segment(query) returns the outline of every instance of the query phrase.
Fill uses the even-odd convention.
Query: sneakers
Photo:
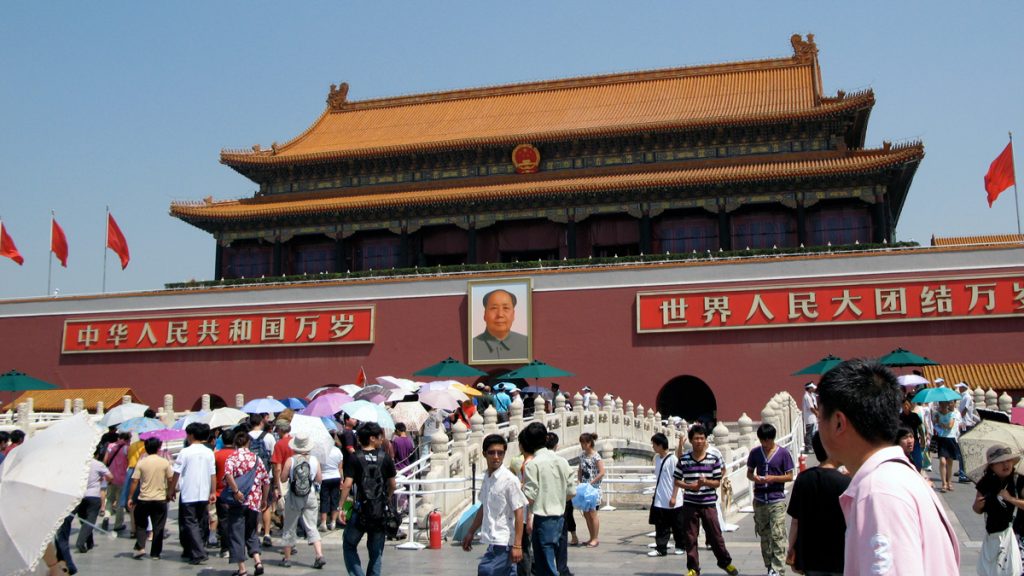
[[[772,568],[768,568],[767,575],[768,576],[781,576],[779,572],[778,572]]]
[[[967,476],[962,474],[958,478],[958,482],[961,483],[971,483],[971,479]]]
[[[729,576],[736,576],[739,574],[739,570],[732,564],[728,565],[724,569]]]
[[[687,573],[686,572],[686,576],[700,576],[698,571],[695,569],[689,569]]]
[[[269,535],[263,537],[262,542],[262,546],[268,547],[272,546],[272,541]]]
[[[280,563],[280,566],[284,568],[289,568],[293,565],[289,559],[282,559]]]
[[[677,555],[683,555],[686,553],[685,550],[679,548],[675,548],[674,550],[674,554]]]
[[[665,556],[668,554],[665,554],[661,553],[656,550],[652,550],[647,553],[647,556],[652,557],[656,557]]]
[[[646,546],[651,549],[655,549],[657,548],[657,544],[655,543],[651,543]]]
[[[323,533],[329,532],[328,531],[328,527],[324,524],[320,524],[317,528],[318,532]]]
[[[134,550],[132,554],[132,558],[135,559],[141,559],[146,555],[145,550]]]
[[[326,564],[326,562],[323,556],[321,556],[316,558],[312,566],[312,568],[317,569],[322,569]]]

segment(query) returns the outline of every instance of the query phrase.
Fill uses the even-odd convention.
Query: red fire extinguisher
[[[807,457],[804,453],[799,456],[799,472],[802,473],[806,471],[807,467]]]
[[[441,549],[442,543],[442,518],[438,509],[434,509],[428,516],[429,530],[429,549]]]

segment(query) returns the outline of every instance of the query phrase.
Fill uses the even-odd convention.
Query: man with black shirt
[[[913,404],[909,398],[905,398],[902,405],[902,410],[899,416],[901,425],[907,427],[913,432],[914,440],[914,448],[910,457],[916,468],[919,470],[923,467],[923,451],[921,439],[922,421],[921,416],[913,411]]]
[[[384,437],[381,427],[376,422],[364,422],[355,430],[360,447],[351,456],[344,459],[344,477],[340,502],[344,504],[355,485],[355,504],[352,517],[346,521],[342,515],[338,520],[345,524],[343,536],[343,556],[349,576],[380,576],[382,559],[386,536],[383,524],[371,520],[368,511],[375,507],[387,506],[396,488],[396,469],[393,461],[380,447]],[[365,533],[367,537],[367,548],[369,555],[366,572],[364,574],[357,548]]]
[[[845,520],[839,502],[839,497],[849,486],[850,478],[838,471],[836,461],[829,458],[820,440],[820,436],[817,432],[812,435],[812,447],[820,464],[801,473],[795,481],[787,513],[791,518],[787,562],[796,571],[809,574],[834,575],[843,575],[844,558]]]

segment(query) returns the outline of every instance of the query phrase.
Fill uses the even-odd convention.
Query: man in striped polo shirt
[[[692,450],[683,454],[676,467],[674,474],[676,486],[684,490],[684,501],[682,512],[685,535],[684,541],[687,557],[687,576],[696,576],[700,574],[698,547],[698,538],[701,524],[703,525],[707,539],[717,560],[717,565],[731,576],[738,574],[738,570],[732,563],[731,556],[726,548],[719,523],[716,509],[717,495],[716,491],[722,481],[724,465],[720,456],[708,450],[707,431],[703,425],[695,424],[689,430],[688,435]]]

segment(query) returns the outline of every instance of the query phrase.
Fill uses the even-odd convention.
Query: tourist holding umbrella
[[[977,484],[977,493],[973,506],[974,512],[985,515],[986,534],[978,561],[978,574],[983,576],[994,575],[1019,575],[1022,571],[1022,551],[1024,528],[1024,516],[1019,512],[1014,517],[1018,508],[1024,508],[1024,494],[1024,479],[1014,471],[1021,457],[1006,444],[994,443],[986,451],[986,463],[984,474]]]
[[[959,460],[959,446],[957,440],[959,435],[961,416],[955,408],[953,401],[940,401],[939,410],[935,418],[935,430],[938,452],[940,460],[940,478],[942,482],[941,492],[952,491],[952,474],[953,462]]]

